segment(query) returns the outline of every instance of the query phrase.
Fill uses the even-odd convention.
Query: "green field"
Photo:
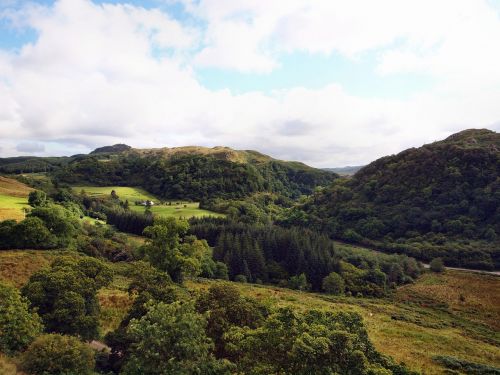
[[[224,215],[199,208],[199,202],[192,202],[172,201],[170,206],[168,203],[163,205],[156,205],[150,208],[154,215],[155,214],[163,217],[172,216],[179,218],[186,218],[208,216],[213,216],[220,217],[224,216]],[[130,208],[131,210],[139,212],[144,212],[145,208],[144,206],[131,205]]]
[[[5,195],[0,193],[0,220],[14,219],[15,220],[23,220],[24,216],[23,208],[28,207],[28,203],[27,198],[20,197],[16,197]]]
[[[146,191],[138,187],[133,187],[111,186],[107,187],[87,186],[71,186],[75,193],[80,193],[83,189],[87,195],[92,196],[110,196],[113,189],[118,196],[120,200],[124,201],[128,200],[131,206],[133,205],[135,201],[142,201],[146,200],[157,201],[157,198],[150,194]]]
[[[25,215],[23,208],[29,207],[27,198],[29,193],[32,189],[16,180],[0,176],[0,220],[14,219],[15,220],[22,220]]]
[[[144,201],[149,200],[155,202],[151,209],[152,213],[162,217],[173,216],[179,218],[186,218],[208,216],[222,217],[224,215],[206,210],[200,209],[198,202],[189,202],[178,200],[167,201],[160,204],[160,200],[143,189],[136,187],[129,187],[111,186],[107,187],[85,186],[72,186],[73,190],[78,193],[84,190],[87,195],[92,196],[110,196],[113,189],[116,193],[120,200],[124,201],[128,200],[131,210],[138,212],[144,212],[145,206],[135,204],[136,201]]]

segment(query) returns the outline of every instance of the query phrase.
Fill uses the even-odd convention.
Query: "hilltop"
[[[423,260],[429,260],[438,256],[444,257],[449,265],[490,268],[500,266],[500,244],[498,240],[500,233],[500,134],[486,129],[471,129],[453,135],[441,141],[406,150],[396,155],[386,156],[371,163],[360,170],[349,180],[336,182],[330,187],[314,195],[303,208],[309,215],[309,220],[332,236],[346,240],[384,247],[392,251],[404,252]]]

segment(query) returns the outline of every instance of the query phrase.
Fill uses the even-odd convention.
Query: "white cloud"
[[[454,131],[493,124],[499,129],[500,107],[499,49],[494,42],[500,40],[498,14],[479,0],[467,1],[418,2],[398,0],[362,1],[291,0],[283,1],[205,0],[187,5],[190,12],[207,24],[204,28],[187,27],[163,12],[126,5],[97,5],[87,0],[60,0],[52,7],[32,6],[4,13],[20,27],[33,27],[39,36],[35,42],[26,45],[18,52],[0,52],[0,142],[3,156],[18,154],[15,146],[32,139],[47,144],[46,153],[77,153],[99,145],[123,142],[142,147],[180,146],[190,144],[231,146],[246,149],[256,149],[284,159],[297,159],[319,166],[355,165],[365,163],[383,155],[444,137]],[[401,100],[359,98],[349,94],[338,84],[325,82],[325,87],[313,90],[299,87],[266,94],[256,92],[234,95],[229,90],[211,91],[198,84],[193,72],[194,66],[212,66],[243,71],[271,72],[280,62],[280,53],[297,50],[326,54],[336,51],[352,58],[362,58],[363,52],[383,48],[380,58],[379,73],[388,75],[398,72],[427,74],[436,78],[436,88]]]

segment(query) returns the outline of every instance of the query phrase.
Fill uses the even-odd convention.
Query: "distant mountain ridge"
[[[324,170],[329,171],[336,173],[340,175],[344,175],[349,176],[353,175],[362,168],[364,167],[362,166],[346,166],[344,167],[325,168],[321,168]]]

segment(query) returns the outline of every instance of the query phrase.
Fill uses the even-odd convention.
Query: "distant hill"
[[[125,144],[117,144],[110,146],[106,146],[98,148],[91,152],[90,154],[107,153],[115,153],[120,152],[127,151],[131,149],[131,146],[129,146]]]
[[[318,186],[326,186],[337,178],[336,174],[307,166],[303,163],[278,160],[253,150],[236,150],[222,146],[211,148],[195,146],[149,149],[135,149],[123,144],[98,148],[87,155],[78,155],[60,158],[46,158],[28,157],[0,159],[0,173],[14,173],[47,172],[58,182],[72,184],[93,184],[99,186],[139,186],[162,198],[178,198],[200,200],[211,198],[239,198],[258,192],[274,192],[290,197],[297,197],[303,194],[310,194]]]
[[[360,169],[351,179],[337,182],[320,192],[316,193],[304,207],[310,221],[336,238],[380,246],[427,260],[437,256],[445,257],[449,265],[491,268],[500,268],[500,143],[500,134],[486,129],[471,129],[453,135],[444,140],[406,150],[398,154],[381,158]]]
[[[325,168],[322,169],[324,170],[336,173],[340,175],[349,176],[353,175],[363,167],[364,166],[345,166],[345,167]]]

